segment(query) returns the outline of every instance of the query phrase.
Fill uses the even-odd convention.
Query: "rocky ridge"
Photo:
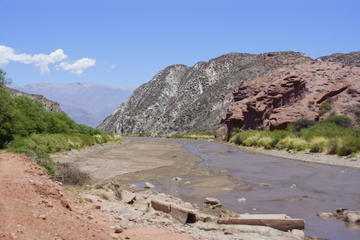
[[[221,127],[219,134],[229,133],[225,127],[231,128],[235,126],[246,129],[283,128],[290,122],[301,118],[318,119],[327,115],[319,116],[319,105],[324,102],[333,103],[331,114],[349,114],[354,120],[360,107],[358,103],[358,66],[360,62],[360,52],[354,52],[347,54],[335,54],[314,59],[307,57],[303,54],[295,52],[276,52],[261,54],[245,54],[235,53],[224,55],[206,62],[200,62],[191,67],[183,65],[172,65],[159,72],[151,81],[139,87],[127,102],[119,106],[112,116],[107,117],[99,127],[103,130],[119,134],[146,133],[153,135],[170,134],[178,132],[205,131],[213,131]]]
[[[51,112],[60,113],[64,112],[61,110],[59,103],[52,101],[48,99],[41,95],[35,94],[31,94],[16,90],[15,89],[7,88],[7,89],[11,96],[16,97],[26,97],[40,101],[44,108]]]
[[[192,131],[212,131],[218,128],[221,118],[225,113],[232,100],[231,90],[247,80],[267,73],[277,68],[300,63],[309,63],[314,61],[303,54],[295,52],[276,52],[261,54],[247,54],[235,53],[224,55],[206,62],[200,62],[191,67],[183,65],[172,65],[159,72],[152,80],[136,89],[128,101],[119,106],[113,115],[107,117],[99,127],[100,129],[118,134],[149,133],[153,135]]]
[[[233,92],[233,101],[229,108],[226,116],[222,121],[222,125],[217,132],[217,137],[229,136],[234,128],[241,129],[283,129],[290,123],[302,119],[320,120],[332,115],[347,115],[353,120],[354,125],[360,116],[360,83],[358,80],[360,77],[360,67],[353,67],[358,58],[350,55],[344,56],[337,56],[341,59],[337,62],[331,57],[329,61],[319,60],[310,64],[299,64],[289,67],[279,68],[268,74],[249,80],[245,83],[237,88]],[[326,104],[329,108],[327,112],[322,112],[321,109]]]
[[[226,118],[222,120],[223,125],[218,131],[218,135],[230,134],[234,128],[249,129],[283,129],[290,123],[302,119],[320,120],[330,115],[339,115],[343,114],[355,119],[360,115],[360,82],[356,80],[360,79],[360,68],[346,66],[342,63],[326,62],[316,62],[312,64],[300,64],[275,70],[270,73],[250,80],[233,91],[233,103],[229,106]],[[322,104],[327,104],[331,109],[327,112],[320,111]]]

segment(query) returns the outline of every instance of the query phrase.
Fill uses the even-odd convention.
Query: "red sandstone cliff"
[[[249,129],[278,129],[285,128],[287,124],[303,118],[317,120],[321,119],[331,114],[345,114],[354,119],[360,115],[360,67],[356,67],[346,66],[342,63],[317,61],[312,63],[298,64],[277,69],[272,72],[247,81],[242,85],[233,91],[233,102],[229,107],[225,118],[222,119],[222,125],[217,132],[217,136],[229,135],[234,128]],[[321,115],[319,110],[322,103],[326,103],[331,105],[331,111]]]

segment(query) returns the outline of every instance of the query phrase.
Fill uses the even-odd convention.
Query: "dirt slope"
[[[193,239],[187,236],[153,228],[135,229],[129,229],[129,236],[123,236],[127,233],[119,234],[115,234],[114,229],[116,222],[108,216],[104,215],[102,211],[96,207],[96,203],[82,203],[81,205],[75,195],[69,192],[51,180],[45,171],[39,167],[26,157],[5,152],[0,152],[0,240],[6,240],[10,239],[39,240],[47,239],[56,240],[69,240],[94,239],[98,240],[105,239],[121,239],[124,237],[129,237],[133,240],[148,239],[168,239],[189,240]]]

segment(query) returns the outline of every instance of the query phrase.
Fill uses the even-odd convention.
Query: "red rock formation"
[[[347,67],[340,63],[326,62],[313,62],[311,63],[299,64],[278,69],[270,73],[247,81],[242,85],[234,90],[233,95],[233,103],[229,106],[226,117],[222,121],[222,126],[217,132],[218,136],[230,135],[234,128],[249,129],[281,129],[286,127],[289,123],[303,118],[317,120],[321,119],[331,114],[345,114],[354,119],[360,115],[360,67]],[[319,112],[320,105],[325,102],[331,104],[331,111],[322,115]]]

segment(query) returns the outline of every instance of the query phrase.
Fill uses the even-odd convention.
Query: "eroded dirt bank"
[[[165,239],[188,240],[192,240],[193,238],[184,234],[180,234],[166,230],[157,228],[142,228],[140,236],[135,228],[134,230],[129,229],[129,235],[126,231],[122,233],[114,233],[121,231],[118,224],[118,220],[111,215],[104,213],[101,208],[101,199],[97,202],[83,202],[78,194],[72,193],[53,181],[49,179],[50,177],[43,168],[38,166],[25,156],[21,155],[17,155],[1,151],[0,156],[0,239],[9,240],[19,239],[22,240],[85,240],[92,239],[96,240],[123,239],[128,235],[135,240]]]

